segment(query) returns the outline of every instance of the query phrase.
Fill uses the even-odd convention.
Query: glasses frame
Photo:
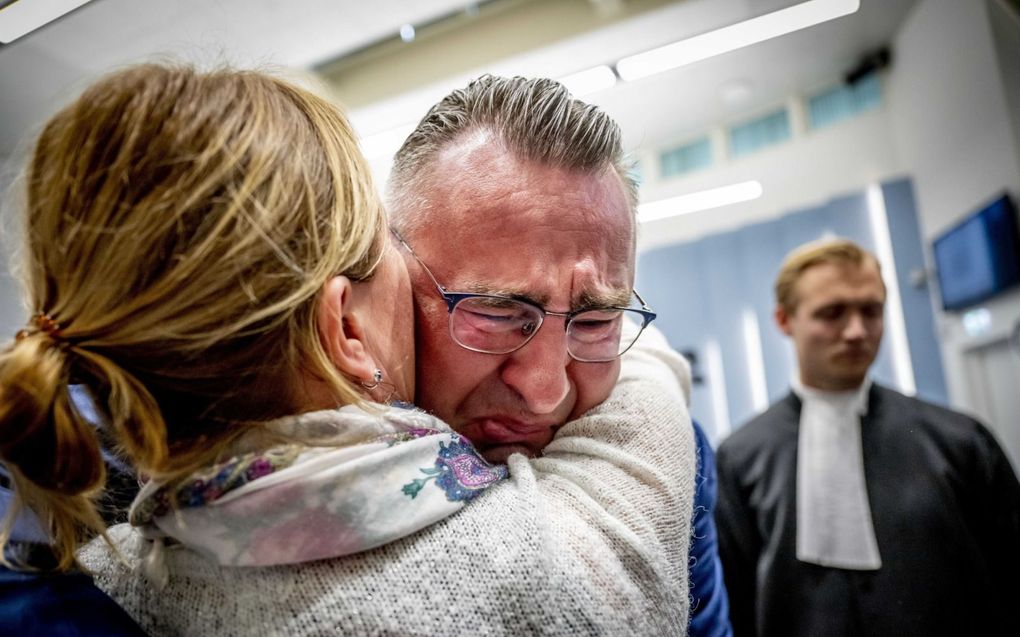
[[[467,350],[485,354],[504,355],[517,351],[529,343],[543,326],[546,316],[559,316],[565,318],[564,327],[565,334],[575,317],[586,312],[595,311],[615,310],[639,314],[642,318],[638,333],[628,346],[611,358],[594,360],[576,357],[567,346],[568,356],[579,362],[609,362],[618,358],[632,347],[646,327],[657,317],[657,313],[652,310],[636,290],[632,288],[631,292],[641,305],[641,308],[620,307],[616,306],[586,308],[564,312],[550,311],[541,306],[526,300],[499,295],[467,292],[450,292],[444,285],[440,284],[430,269],[395,228],[390,227],[390,231],[399,242],[421,266],[446,304],[450,319],[449,324],[452,340],[459,346]],[[490,351],[482,350],[465,345],[453,336],[453,328],[452,317],[454,310],[459,303],[470,298],[486,298],[517,302],[534,308],[538,311],[540,318],[539,323],[521,344],[507,351]]]

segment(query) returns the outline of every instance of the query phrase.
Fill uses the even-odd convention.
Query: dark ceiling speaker
[[[845,82],[850,85],[854,85],[868,75],[885,69],[889,67],[891,60],[891,54],[888,47],[882,47],[864,55],[853,68],[846,72],[845,77]]]

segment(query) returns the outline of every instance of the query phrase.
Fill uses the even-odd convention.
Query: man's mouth
[[[511,453],[522,453],[530,457],[538,456],[544,446],[551,441],[555,426],[545,423],[528,423],[512,419],[496,418],[483,418],[473,421],[463,432],[475,445],[489,462],[504,463]]]
[[[847,359],[853,361],[861,360],[870,357],[871,352],[865,349],[847,349],[849,350],[844,350],[837,355],[838,358]]]
[[[530,423],[504,418],[484,418],[474,421],[479,431],[486,439],[498,442],[507,442],[548,436],[554,425],[541,423]]]

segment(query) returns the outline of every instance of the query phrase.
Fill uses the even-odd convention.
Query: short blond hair
[[[15,482],[17,499],[0,537],[5,546],[16,510],[26,504],[46,522],[62,569],[73,565],[75,548],[88,533],[105,531],[94,504],[106,481],[96,433],[69,398],[68,383],[84,384],[95,398],[117,446],[140,472],[157,479],[175,479],[216,458],[232,441],[261,422],[293,412],[300,404],[298,369],[328,383],[339,404],[362,399],[357,387],[334,368],[318,337],[317,309],[324,284],[338,274],[360,281],[372,276],[385,244],[386,221],[352,128],[334,104],[282,80],[256,72],[221,70],[203,73],[187,67],[142,65],[106,76],[49,121],[36,143],[27,174],[24,277],[34,321],[0,352],[0,458]]]
[[[810,268],[822,264],[830,263],[860,267],[864,264],[870,262],[880,271],[880,265],[874,255],[848,239],[838,238],[834,239],[823,239],[804,244],[789,252],[782,263],[774,285],[776,303],[785,311],[791,314],[796,311],[799,300],[796,295],[796,284],[804,273]]]

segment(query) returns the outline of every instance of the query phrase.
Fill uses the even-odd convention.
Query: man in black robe
[[[1020,635],[1020,485],[1007,459],[992,435],[976,420],[871,383],[866,375],[881,342],[885,291],[876,258],[849,241],[838,240],[804,246],[787,256],[776,283],[778,327],[794,341],[800,373],[790,394],[734,433],[719,447],[717,520],[720,547],[735,636],[802,636]]]

